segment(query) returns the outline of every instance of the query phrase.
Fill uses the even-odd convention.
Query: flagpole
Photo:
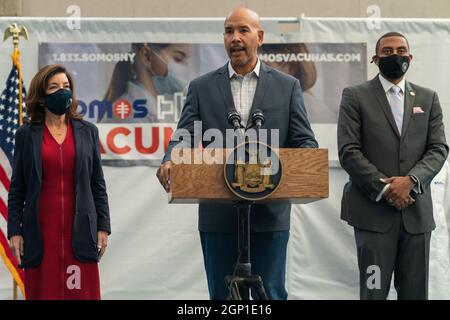
[[[15,279],[13,277],[13,300],[18,300],[18,285]]]
[[[19,90],[18,94],[19,96],[19,126],[22,126],[23,122],[23,97],[22,76],[20,60],[19,39],[22,35],[27,41],[29,39],[28,32],[25,26],[19,26],[15,23],[12,23],[5,31],[3,41],[5,41],[12,36],[13,42],[13,52],[11,56],[13,64],[17,68],[18,72]],[[16,280],[13,275],[13,300],[18,300],[18,284]]]
[[[19,127],[22,126],[23,122],[23,94],[22,79],[22,75],[20,61],[20,51],[18,47],[14,46],[14,50],[12,54],[12,57],[13,63],[16,67],[18,71],[19,89]]]

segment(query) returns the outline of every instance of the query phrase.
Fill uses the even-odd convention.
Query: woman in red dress
[[[107,195],[100,160],[98,132],[94,125],[82,120],[80,115],[76,113],[77,103],[73,93],[73,82],[71,76],[62,65],[49,65],[40,70],[31,83],[27,100],[27,111],[31,118],[31,124],[24,125],[16,132],[15,154],[14,165],[8,204],[9,211],[8,234],[21,266],[25,268],[25,286],[26,298],[31,300],[50,299],[100,299],[100,286],[98,262],[105,251],[110,230],[110,222]]]

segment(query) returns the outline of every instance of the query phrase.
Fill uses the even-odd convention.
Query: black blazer
[[[317,148],[318,144],[311,129],[304,104],[300,83],[296,78],[278,71],[261,62],[259,77],[250,114],[256,109],[262,110],[266,117],[263,129],[279,129],[279,148]],[[220,130],[225,138],[227,129],[233,129],[227,120],[227,111],[235,111],[228,70],[228,64],[218,69],[191,81],[180,119],[178,123],[178,128],[188,129],[193,136],[194,130],[194,121],[202,121],[202,135],[208,129],[212,128]],[[291,205],[286,203],[271,203],[269,204],[256,204],[252,206],[250,223],[252,231],[259,232],[289,230]],[[207,232],[237,232],[237,224],[236,211],[232,204],[202,203],[199,206],[199,230]],[[177,131],[176,131],[164,157],[163,162],[170,159],[172,150],[177,143]],[[207,146],[211,141],[203,140],[203,146]],[[247,126],[248,127],[252,124],[249,120]],[[268,135],[270,141],[270,131]],[[191,142],[195,141],[192,137]]]
[[[72,241],[74,256],[81,262],[93,262],[98,261],[97,239],[97,231],[111,232],[108,201],[101,163],[98,132],[96,126],[86,121],[71,119],[75,146],[75,198],[76,196]],[[16,131],[13,170],[8,198],[8,238],[17,235],[22,235],[24,239],[24,254],[20,268],[34,267],[40,265],[43,253],[39,221],[39,200],[41,188],[42,168],[42,146],[43,124],[25,124]]]

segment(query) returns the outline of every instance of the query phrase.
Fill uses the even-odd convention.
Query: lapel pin
[[[415,96],[415,92],[411,91],[409,92],[411,96]]]

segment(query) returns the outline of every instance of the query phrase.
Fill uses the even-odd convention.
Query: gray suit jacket
[[[413,234],[428,232],[435,228],[430,190],[430,182],[441,168],[448,154],[448,147],[446,143],[442,118],[442,112],[437,94],[433,91],[408,82],[405,85],[405,104],[402,133],[398,132],[390,106],[378,76],[372,80],[360,85],[343,89],[338,124],[338,143],[340,163],[350,176],[350,181],[345,185],[341,205],[341,218],[356,228],[379,232],[386,232],[390,230],[395,214],[402,214],[405,228],[408,232]],[[385,185],[378,180],[383,177],[401,176],[414,175],[419,179],[422,187],[421,194],[412,194],[416,201],[400,213],[382,198],[379,202],[374,201]],[[413,112],[413,107],[420,107],[424,113]]]
[[[300,84],[296,78],[280,72],[262,63],[257,86],[250,114],[256,109],[262,110],[266,119],[263,129],[279,129],[279,147],[318,147],[309,123],[305,109]],[[225,130],[233,128],[227,123],[227,115],[230,110],[236,110],[233,102],[227,65],[191,81],[182,113],[177,128],[188,129],[193,136],[194,121],[202,121],[202,134],[208,129],[219,129],[225,137]],[[203,203],[199,205],[199,230],[209,232],[235,232],[237,228],[237,218],[234,207],[230,204]],[[290,204],[259,204],[253,205],[251,215],[251,229],[256,232],[288,230],[290,226]],[[173,147],[179,142],[173,138],[169,145],[163,162],[169,160]],[[204,147],[211,141],[201,141]],[[178,136],[176,131],[173,137]]]

